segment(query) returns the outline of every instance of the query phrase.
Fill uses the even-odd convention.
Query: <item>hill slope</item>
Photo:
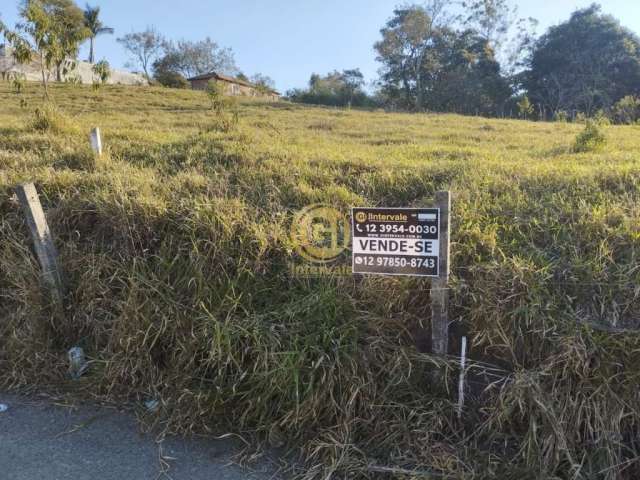
[[[640,341],[632,329],[640,326],[637,256],[640,248],[639,127],[607,127],[608,147],[600,153],[573,154],[571,146],[581,126],[434,115],[389,114],[250,102],[240,104],[235,127],[212,112],[203,93],[146,88],[109,87],[95,93],[86,87],[56,86],[52,96],[69,117],[56,132],[35,130],[33,110],[41,102],[35,84],[27,87],[25,109],[6,84],[0,84],[0,379],[5,385],[71,389],[102,398],[163,398],[166,427],[180,432],[208,429],[254,432],[301,446],[308,478],[325,478],[328,473],[370,475],[370,463],[486,478],[633,478],[640,474],[638,463]],[[352,205],[423,206],[441,188],[453,191],[451,316],[453,353],[463,333],[470,337],[469,398],[461,421],[455,415],[455,394],[427,380],[435,359],[424,352],[430,318],[428,283],[412,278],[292,277],[287,266],[297,258],[288,233],[294,212],[319,201],[345,210]],[[38,285],[38,271],[19,209],[11,197],[15,183],[36,181],[57,242],[69,289],[64,315],[53,314]],[[66,379],[66,349],[80,343],[95,362],[78,383]],[[88,130],[99,124],[108,153],[95,161],[88,149]],[[455,354],[447,362],[451,375],[457,374]]]

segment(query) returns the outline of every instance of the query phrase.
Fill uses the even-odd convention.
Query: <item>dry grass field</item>
[[[607,145],[599,151],[574,153],[573,143],[584,125],[483,119],[448,115],[348,111],[281,103],[240,102],[237,126],[220,120],[203,93],[152,88],[56,86],[51,93],[63,116],[36,118],[33,111],[42,104],[39,87],[30,84],[21,96],[0,82],[0,386],[61,392],[109,401],[163,400],[156,421],[172,432],[235,432],[264,444],[284,442],[301,461],[294,472],[308,479],[383,477],[371,465],[430,472],[451,478],[584,479],[631,479],[640,477],[640,266],[640,127],[603,127]],[[306,205],[323,202],[345,210],[351,206],[421,206],[429,203],[435,190],[452,190],[451,357],[443,360],[422,352],[430,316],[429,282],[413,278],[327,276],[320,278],[292,278],[286,265],[297,257],[288,234],[293,214]],[[41,288],[37,264],[13,188],[26,180],[36,182],[59,250],[68,288],[64,312],[55,314]],[[461,420],[455,412],[459,336],[467,334],[470,344],[469,395]],[[92,360],[91,369],[78,381],[68,380],[66,350],[80,344]],[[95,160],[87,138],[92,126],[101,126],[106,153]],[[447,385],[431,385],[429,371],[443,362],[451,378]]]

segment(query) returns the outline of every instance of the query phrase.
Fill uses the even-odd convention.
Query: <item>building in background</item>
[[[225,94],[233,96],[244,96],[264,98],[275,100],[280,100],[280,93],[272,89],[260,87],[244,80],[216,73],[217,72],[210,72],[205,74],[199,75],[188,79],[193,90],[205,90],[209,82],[213,80],[220,82],[223,86]]]
[[[18,63],[13,57],[11,48],[0,44],[0,79],[9,79],[17,77],[21,77],[28,81],[41,81],[42,77],[40,60],[36,59],[29,63],[23,64]],[[88,62],[68,60],[66,66],[68,71],[62,75],[62,81],[86,84],[91,84],[99,79],[93,71],[93,64]],[[143,75],[126,71],[114,69],[110,69],[110,76],[106,83],[111,84],[134,85],[148,85],[148,82]],[[55,69],[51,69],[48,73],[49,80],[56,81],[56,74]]]

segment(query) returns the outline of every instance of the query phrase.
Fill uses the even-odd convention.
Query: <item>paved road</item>
[[[273,478],[273,468],[265,462],[250,472],[229,463],[239,447],[234,441],[209,438],[187,439],[169,436],[158,445],[153,435],[141,434],[135,419],[131,414],[104,407],[83,406],[71,408],[54,405],[49,401],[0,393],[0,403],[8,404],[8,410],[0,414],[0,478],[4,480],[95,480],[140,480],[170,478],[174,480],[265,480]]]

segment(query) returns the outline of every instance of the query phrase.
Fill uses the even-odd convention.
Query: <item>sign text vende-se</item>
[[[353,251],[352,262],[353,272],[389,275],[403,275],[437,277],[439,273],[440,212],[438,208],[424,208],[420,209],[404,208],[352,208]]]

